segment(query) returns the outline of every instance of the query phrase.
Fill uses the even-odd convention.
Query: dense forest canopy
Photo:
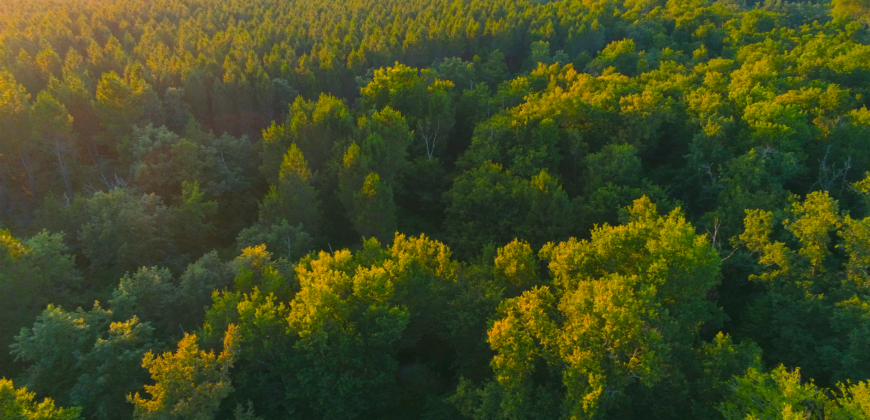
[[[672,419],[870,419],[870,3],[866,0],[772,1],[698,0],[4,0],[0,10],[0,419],[412,419],[431,420]]]

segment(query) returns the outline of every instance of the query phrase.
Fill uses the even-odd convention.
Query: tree
[[[499,114],[476,126],[470,147],[459,160],[460,165],[468,168],[479,165],[487,160],[503,165],[513,173],[525,177],[533,176],[543,170],[556,174],[562,157],[560,151],[561,136],[557,122],[551,118],[535,118],[519,117],[515,119],[509,114]]]
[[[801,384],[800,374],[798,370],[791,372],[787,371],[782,365],[767,374],[762,373],[754,369],[749,369],[744,376],[735,378],[733,386],[733,395],[726,402],[722,404],[720,409],[726,419],[762,418],[779,419],[806,418],[824,418],[829,402],[823,391],[811,383]]]
[[[203,420],[212,419],[217,411],[222,400],[233,391],[229,375],[229,371],[239,351],[239,332],[235,326],[231,325],[226,332],[222,352],[216,356],[213,351],[208,353],[200,350],[196,343],[196,335],[188,334],[178,343],[178,350],[174,353],[169,352],[156,356],[150,351],[143,356],[142,366],[150,372],[155,385],[146,385],[145,389],[151,396],[150,401],[140,397],[138,392],[134,395],[128,395],[127,399],[135,405],[133,416],[136,419],[184,419]]]
[[[599,74],[609,67],[614,67],[617,72],[630,76],[634,76],[638,71],[639,55],[634,41],[630,39],[618,40],[607,45],[591,63],[586,68]]]
[[[275,393],[275,397],[257,408],[269,417],[292,411],[306,416],[330,418],[345,417],[385,416],[403,406],[385,397],[396,391],[405,374],[398,376],[400,367],[429,366],[432,370],[450,350],[441,346],[451,337],[444,319],[459,268],[445,245],[427,238],[397,235],[386,250],[374,239],[368,239],[357,253],[341,250],[307,256],[294,268],[300,289],[291,299],[265,282],[241,284],[243,277],[237,278],[236,291],[227,291],[215,296],[215,302],[207,315],[206,332],[220,331],[225,324],[238,323],[243,346],[233,378],[240,391],[232,398],[241,403],[264,393]],[[420,373],[425,382],[442,380],[439,373]],[[415,362],[399,361],[399,349],[414,355]],[[405,402],[410,410],[420,410],[421,398]]]
[[[353,202],[353,214],[352,221],[355,228],[363,237],[375,237],[381,242],[388,242],[396,232],[396,211],[391,187],[382,180],[378,173],[372,172],[366,178],[360,191],[354,193]]]
[[[146,378],[145,373],[138,365],[138,361],[146,351],[156,345],[151,339],[153,328],[147,323],[140,323],[135,316],[125,321],[114,321],[113,312],[105,310],[96,303],[91,311],[84,311],[80,308],[75,312],[67,312],[61,308],[50,305],[38,317],[32,328],[23,328],[12,346],[13,355],[28,366],[22,378],[28,388],[42,395],[53,395],[61,404],[82,406],[84,415],[89,418],[104,419],[118,419],[129,418],[132,408],[125,403],[124,395],[141,388]]]
[[[603,147],[601,151],[587,155],[585,161],[588,170],[585,180],[585,191],[589,194],[599,188],[603,187],[608,183],[636,187],[640,185],[642,170],[642,163],[637,154],[637,149],[629,144],[611,144]]]
[[[149,84],[135,75],[131,76],[129,80],[125,80],[113,72],[103,73],[97,86],[96,95],[96,111],[106,127],[109,136],[121,136],[129,133],[133,125],[145,125],[149,122],[158,124],[162,123],[162,104]]]
[[[76,420],[80,419],[80,408],[55,408],[54,402],[49,397],[40,402],[34,401],[36,393],[28,392],[26,388],[15,389],[12,382],[3,378],[0,381],[0,412],[4,419],[15,420]]]
[[[375,71],[374,79],[360,91],[363,101],[362,108],[379,111],[391,108],[401,113],[420,140],[414,143],[412,149],[417,154],[431,160],[447,146],[447,142],[451,138],[456,120],[456,111],[453,101],[454,82],[449,80],[441,80],[432,77],[427,70],[420,74],[416,69],[397,63],[394,67],[382,68]],[[447,72],[446,64],[442,64],[442,71]]]
[[[129,184],[138,188],[141,192],[158,194],[166,204],[171,204],[180,209],[197,210],[192,212],[185,210],[180,213],[202,218],[191,226],[208,230],[207,225],[215,220],[210,208],[216,203],[221,215],[219,219],[227,222],[226,231],[233,231],[249,223],[256,205],[254,191],[256,160],[253,146],[245,137],[237,138],[226,135],[218,137],[204,132],[195,121],[187,121],[182,137],[164,127],[155,128],[152,124],[141,128],[134,127],[131,135],[125,138],[118,147],[121,160],[132,175]],[[198,235],[212,233],[221,241],[226,241],[233,232],[224,233],[219,230],[212,232],[199,231]],[[189,244],[184,250],[195,250],[202,247]],[[190,196],[198,182],[197,194]],[[198,238],[186,236],[189,242]],[[201,211],[205,211],[199,216],[194,216]],[[190,208],[195,201],[199,204]]]
[[[98,192],[86,202],[85,212],[87,218],[77,237],[83,246],[83,252],[90,262],[91,272],[104,282],[113,282],[127,271],[131,271],[142,265],[170,265],[175,250],[172,238],[172,214],[159,197],[153,194],[139,195],[127,189],[117,189],[107,192]]]
[[[3,98],[0,104],[0,123],[4,137],[2,144],[5,161],[7,166],[20,164],[26,175],[27,187],[30,192],[35,194],[36,170],[31,157],[34,148],[30,141],[30,121],[29,116],[30,96],[22,85],[17,82],[13,74],[5,70],[0,73],[0,92]],[[14,164],[10,162],[10,158],[17,160]],[[4,183],[6,184],[5,178],[12,174],[4,176]],[[11,187],[3,185],[5,190]],[[10,172],[9,167],[5,171]]]
[[[739,238],[741,244],[758,256],[757,274],[752,274],[749,279],[760,284],[764,292],[755,297],[747,310],[741,333],[759,343],[765,351],[765,357],[769,363],[803,367],[805,373],[825,387],[850,379],[859,380],[869,375],[870,363],[857,349],[863,346],[868,310],[867,297],[862,289],[867,282],[865,240],[870,234],[870,219],[855,219],[840,212],[838,203],[825,192],[812,192],[802,201],[794,197],[782,223],[785,230],[774,230],[777,223],[773,212],[761,210],[746,210],[745,229]]]
[[[319,200],[317,196],[317,191],[313,184],[312,174],[307,162],[301,150],[293,143],[285,154],[280,168],[278,184],[272,186],[269,192],[264,198],[260,208],[260,223],[266,225],[278,225],[285,221],[292,226],[301,224],[313,237],[318,234],[320,226]]]
[[[118,146],[118,154],[129,169],[131,177],[130,182],[146,193],[155,193],[169,201],[179,194],[181,181],[194,181],[202,179],[202,174],[209,169],[205,167],[206,161],[200,154],[196,144],[181,138],[164,126],[157,128],[152,125],[141,127],[133,127],[132,132]]]
[[[144,322],[150,322],[157,331],[159,337],[168,337],[170,331],[177,333],[178,326],[174,325],[182,310],[190,310],[190,308],[184,308],[180,307],[178,285],[169,269],[154,267],[143,267],[133,274],[129,273],[124,276],[108,302],[114,314],[122,318],[130,318],[134,316]]]
[[[862,22],[865,26],[870,25],[870,3],[865,0],[836,0],[832,2],[831,15],[836,18],[843,19],[854,19],[855,21]]]
[[[180,313],[176,321],[180,324],[183,331],[192,331],[202,325],[206,310],[212,301],[211,298],[213,293],[231,285],[235,274],[228,264],[221,260],[216,251],[211,251],[203,256],[193,263],[188,265],[179,280],[179,290],[176,302],[176,307]]]
[[[866,382],[839,384],[835,390],[820,388],[811,381],[802,383],[800,369],[790,371],[781,365],[767,373],[750,368],[742,376],[736,377],[731,381],[731,394],[718,408],[727,420],[737,420],[761,418],[770,419],[842,419],[865,418],[870,410],[870,399],[868,399],[868,386]]]
[[[314,172],[325,170],[326,163],[333,155],[336,146],[346,147],[345,139],[350,136],[354,128],[354,121],[350,111],[342,100],[323,93],[316,102],[306,101],[299,95],[290,106],[284,125],[273,124],[263,132],[263,138],[261,154],[262,165],[260,167],[261,172],[273,183],[278,179],[283,156],[292,145],[296,144],[308,161]]]
[[[494,264],[493,271],[495,282],[506,289],[505,297],[515,297],[542,283],[537,274],[539,262],[530,246],[527,242],[516,240],[498,249]]]
[[[289,306],[277,300],[275,295],[256,288],[244,295],[225,292],[209,312],[207,331],[219,326],[214,324],[221,319],[238,319],[243,348],[237,377],[246,387],[244,396],[253,395],[266,383],[281,387],[280,397],[265,406],[266,412],[292,412],[329,418],[337,416],[353,417],[370,408],[384,404],[383,395],[393,380],[397,366],[392,357],[395,343],[407,321],[407,312],[384,301],[389,297],[382,275],[371,278],[364,269],[354,281],[345,271],[353,266],[352,253],[338,250],[334,255],[323,252],[317,257],[302,262],[297,271],[301,288]]]
[[[0,293],[3,303],[0,312],[0,348],[7,349],[13,342],[13,337],[24,327],[31,325],[34,318],[42,312],[49,303],[73,306],[82,303],[81,292],[82,280],[61,234],[51,234],[45,231],[21,241],[13,237],[8,231],[0,230]],[[16,373],[17,368],[7,350],[0,353],[0,375],[12,375]]]
[[[707,226],[714,226],[718,220],[721,237],[728,238],[740,234],[744,217],[743,210],[751,208],[760,208],[771,209],[783,206],[786,202],[788,194],[783,185],[791,174],[797,170],[792,159],[779,153],[753,149],[744,155],[731,159],[723,170],[719,171],[719,179],[716,186],[720,189],[718,196],[718,207],[705,216]]]
[[[543,171],[529,181],[525,181],[505,170],[499,165],[487,162],[482,165],[455,178],[452,189],[445,194],[446,206],[444,228],[450,243],[457,253],[465,256],[474,255],[486,244],[506,243],[515,238],[527,240],[535,247],[539,247],[555,237],[566,237],[572,227],[571,205],[566,194],[555,179]]]
[[[204,201],[205,194],[201,191],[199,182],[183,182],[179,205],[169,207],[172,214],[172,229],[175,233],[174,242],[178,248],[179,252],[197,258],[209,250],[211,239],[214,238],[216,229],[212,221],[218,212],[218,203],[214,201]]]
[[[267,225],[258,223],[240,232],[237,241],[239,250],[264,244],[268,250],[276,255],[289,261],[295,261],[309,253],[314,247],[314,240],[302,224],[295,226],[290,225],[286,220],[281,220],[280,224]]]
[[[360,94],[364,98],[363,107],[367,109],[380,110],[388,106],[398,110],[404,115],[413,116],[421,116],[424,103],[421,99],[425,96],[426,88],[426,83],[420,76],[418,70],[402,64],[397,63],[392,67],[382,68],[375,70],[373,80],[367,85],[361,89]]]
[[[74,162],[77,151],[73,139],[72,128],[73,118],[67,111],[65,107],[47,92],[43,91],[38,96],[31,110],[31,118],[40,122],[34,128],[34,142],[40,145],[47,152],[54,155],[66,196],[69,200],[74,196],[71,177],[71,166]]]
[[[168,87],[165,92],[163,99],[167,118],[166,123],[168,128],[179,133],[193,116],[190,105],[184,101],[185,93],[185,89],[177,87]]]
[[[397,111],[389,107],[385,107],[381,111],[373,113],[370,118],[361,118],[358,123],[361,137],[360,148],[363,155],[367,158],[368,170],[378,172],[386,183],[395,184],[406,169],[409,163],[407,159],[408,148],[412,142],[413,137],[405,118]]]
[[[489,341],[496,354],[491,362],[499,392],[485,391],[489,398],[499,398],[504,416],[518,418],[589,417],[613,410],[626,401],[616,397],[636,385],[653,388],[677,374],[679,354],[685,354],[697,341],[700,326],[706,322],[715,322],[720,316],[712,303],[705,298],[707,291],[716,285],[720,260],[704,237],[695,235],[693,227],[676,210],[664,217],[657,214],[655,206],[643,197],[630,208],[631,219],[626,225],[614,227],[606,225],[593,230],[591,241],[569,241],[545,246],[539,254],[549,262],[553,285],[535,288],[501,303],[498,318],[489,331]]]
[[[396,211],[393,199],[394,191],[402,185],[401,180],[410,166],[407,157],[407,150],[413,139],[403,116],[389,106],[378,112],[373,113],[369,119],[364,117],[359,120],[360,143],[352,142],[342,160],[338,175],[338,197],[357,232],[364,235],[374,235],[383,241],[388,241],[396,230]]]

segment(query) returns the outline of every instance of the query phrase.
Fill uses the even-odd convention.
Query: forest
[[[224,420],[319,419],[327,420],[870,419],[870,0],[357,0],[4,0],[0,2],[0,420]]]

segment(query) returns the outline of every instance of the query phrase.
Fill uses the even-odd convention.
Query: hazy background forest
[[[0,2],[0,379],[0,419],[511,419],[870,419],[870,94],[870,3],[866,0],[740,2],[730,0],[6,0]]]

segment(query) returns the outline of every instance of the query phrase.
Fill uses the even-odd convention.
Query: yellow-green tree
[[[865,26],[870,25],[870,3],[866,0],[834,0],[832,3],[831,15],[837,18],[853,19],[864,24]]]
[[[860,349],[868,346],[868,321],[870,317],[870,298],[866,291],[870,261],[867,243],[870,236],[870,217],[859,219],[840,211],[838,202],[826,192],[812,192],[803,199],[793,197],[791,206],[781,213],[784,220],[779,220],[772,211],[747,210],[744,232],[739,236],[739,241],[757,256],[758,267],[750,279],[761,286],[765,292],[753,297],[741,329],[741,335],[756,341],[765,351],[765,357],[769,363],[803,368],[803,372],[823,386],[830,386],[839,381],[864,379],[870,375],[870,358]],[[869,179],[856,184],[856,189],[866,196]]]
[[[800,369],[789,370],[781,365],[769,372],[762,372],[753,368],[748,369],[744,375],[733,378],[730,382],[730,395],[718,408],[726,420],[774,419],[778,420],[817,419],[829,419],[840,420],[869,418],[870,414],[870,383],[865,382],[851,383],[840,383],[833,389],[828,389],[817,386],[812,380],[802,381]]]
[[[179,343],[176,353],[168,352],[156,356],[151,352],[146,353],[141,365],[150,371],[155,384],[145,386],[145,390],[151,395],[150,399],[140,397],[139,393],[128,396],[128,400],[134,404],[134,419],[177,419],[208,420],[213,418],[222,400],[233,390],[230,379],[229,372],[239,351],[240,339],[237,327],[231,324],[225,335],[222,352],[218,355],[200,350],[196,342],[196,334],[187,334]]]
[[[553,283],[526,292],[521,296],[504,301],[498,311],[499,317],[489,332],[489,341],[496,354],[491,362],[498,388],[489,387],[488,394],[500,400],[501,412],[508,418],[593,418],[618,407],[631,397],[621,398],[629,387],[654,388],[660,384],[679,379],[684,373],[683,357],[692,357],[699,340],[699,329],[703,324],[716,322],[721,316],[706,294],[718,283],[720,259],[706,237],[698,235],[677,209],[664,217],[657,214],[656,206],[644,197],[629,208],[630,220],[622,226],[604,226],[594,229],[590,241],[573,240],[544,246],[540,254],[548,262]]]
[[[35,393],[28,392],[26,388],[14,388],[13,382],[4,378],[0,378],[0,418],[7,420],[76,420],[80,419],[80,408],[56,408],[52,399],[47,398],[40,402],[35,401]]]

